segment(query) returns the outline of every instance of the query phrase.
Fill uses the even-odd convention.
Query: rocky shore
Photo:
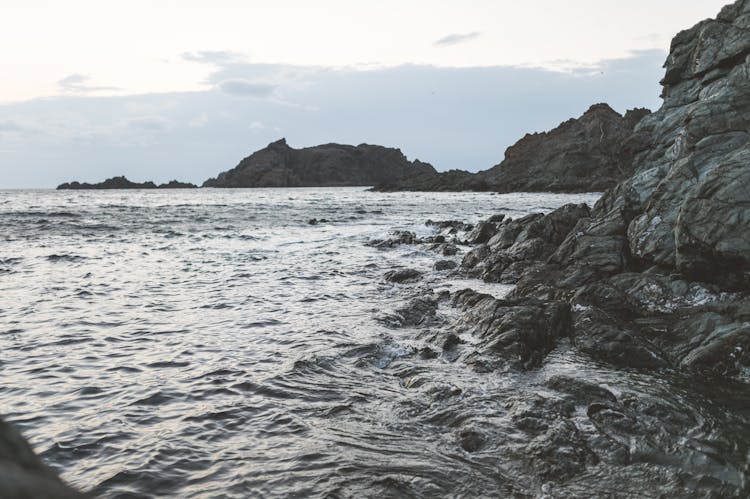
[[[742,398],[750,381],[750,99],[750,0],[739,0],[725,7],[715,19],[704,21],[674,37],[666,66],[662,108],[638,121],[630,141],[633,175],[605,193],[595,206],[567,205],[547,214],[536,214],[513,220],[500,214],[471,227],[459,222],[432,223],[440,232],[426,239],[402,232],[373,244],[386,248],[399,244],[424,244],[443,254],[446,247],[466,248],[457,270],[441,264],[451,278],[471,277],[514,286],[510,294],[497,297],[468,289],[437,293],[432,285],[413,286],[414,296],[388,320],[393,327],[421,327],[418,337],[430,344],[422,354],[462,363],[480,372],[532,372],[545,366],[550,354],[565,342],[578,354],[610,368],[663,373],[697,387],[707,385],[717,392],[727,390]],[[543,381],[545,389],[532,400],[508,401],[505,407],[512,416],[506,423],[527,436],[529,444],[520,450],[509,445],[506,450],[532,466],[543,480],[572,483],[601,466],[628,466],[631,471],[651,463],[687,463],[706,452],[680,441],[702,423],[666,402],[627,393],[616,394],[596,380],[574,374]],[[728,466],[723,476],[704,483],[691,482],[677,470],[673,491],[710,497],[746,497],[750,491],[744,479],[730,479],[729,466],[722,456],[704,462],[704,468]],[[403,269],[385,275],[385,280],[405,284],[421,278],[418,273]],[[740,461],[749,443],[746,434],[736,441]],[[441,302],[456,311],[453,318],[438,315]],[[467,448],[477,448],[484,444],[467,432]]]
[[[534,214],[515,220],[498,215],[471,228],[460,222],[437,223],[438,229],[465,232],[464,240],[454,235],[452,244],[442,235],[426,240],[401,232],[376,245],[431,243],[445,255],[461,243],[472,245],[455,273],[492,282],[516,285],[508,300],[496,300],[467,290],[453,297],[454,304],[465,311],[464,324],[476,329],[488,341],[486,349],[528,367],[539,363],[558,338],[566,335],[583,351],[603,361],[631,367],[670,367],[704,375],[750,379],[750,178],[750,0],[740,0],[724,8],[716,19],[705,21],[675,36],[666,65],[662,108],[640,120],[634,131],[633,175],[605,193],[593,208],[583,205],[566,205],[548,214]],[[528,323],[512,319],[520,308],[527,308]]]
[[[196,188],[195,184],[180,182],[176,180],[158,185],[151,181],[147,181],[142,183],[133,182],[122,176],[108,178],[102,182],[93,184],[87,183],[81,183],[77,181],[61,184],[56,188],[59,190],[87,190],[110,189],[173,189]]]
[[[422,271],[401,268],[383,275],[388,286],[410,286],[414,293],[401,308],[381,319],[393,328],[415,327],[418,340],[428,344],[417,352],[422,359],[441,358],[480,372],[533,374],[544,368],[558,347],[566,342],[576,354],[624,373],[659,373],[682,380],[686,394],[697,390],[747,394],[750,372],[750,0],[738,0],[711,18],[674,37],[663,82],[664,105],[651,115],[640,110],[619,118],[602,105],[593,106],[582,118],[541,136],[528,136],[507,152],[504,168],[530,175],[526,158],[547,159],[564,173],[580,163],[588,170],[606,162],[611,169],[603,178],[602,189],[619,173],[628,177],[607,191],[594,207],[569,204],[549,213],[512,219],[501,213],[473,226],[459,221],[430,222],[436,233],[424,239],[403,231],[370,244],[385,251],[398,245],[423,244],[442,255],[434,269],[452,277],[472,277],[515,286],[508,295],[496,296],[467,289],[443,292],[424,285]],[[482,431],[459,420],[452,422],[462,449],[471,455],[492,444],[500,447],[495,453],[519,465],[513,479],[539,481],[542,496],[551,496],[550,484],[566,484],[567,497],[587,495],[638,497],[629,487],[642,482],[664,484],[673,496],[748,497],[748,433],[722,434],[713,424],[715,414],[687,414],[677,403],[657,396],[617,391],[582,372],[536,378],[537,393],[507,397],[492,408],[492,423],[506,428],[506,442],[487,442]],[[366,185],[388,180],[371,177],[368,171],[387,171],[395,177],[419,170],[432,179],[436,174],[428,164],[407,161],[398,150],[332,145],[294,151],[280,140],[204,186],[230,187],[323,185],[315,172],[324,171],[343,185]],[[0,422],[0,497],[80,497],[45,468],[22,437],[6,424]],[[61,188],[156,188],[117,177],[95,187],[73,183]],[[501,184],[509,189],[555,188],[511,175]],[[426,382],[415,369],[403,376],[406,387]],[[554,185],[575,190],[575,170]],[[685,462],[704,471],[701,478],[681,472]],[[724,418],[747,408],[739,406],[716,409]],[[371,169],[377,158],[388,157],[388,169]],[[615,468],[622,482],[601,483]],[[337,167],[356,164],[350,177]],[[453,314],[440,315],[440,306],[448,306]],[[283,165],[273,171],[262,165]]]

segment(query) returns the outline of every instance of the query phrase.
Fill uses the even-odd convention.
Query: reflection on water
[[[721,492],[722,482],[743,488],[747,470],[750,396],[744,387],[718,391],[669,374],[626,372],[591,363],[563,341],[541,369],[526,373],[479,373],[464,364],[423,355],[425,328],[393,328],[377,318],[398,308],[419,288],[456,290],[470,286],[501,298],[510,288],[462,280],[447,280],[431,268],[439,256],[423,246],[402,245],[385,251],[364,244],[397,228],[430,235],[425,220],[458,219],[474,221],[502,212],[514,217],[536,211],[548,211],[567,202],[595,202],[596,195],[370,193],[358,188],[176,191],[0,191],[0,360],[2,413],[28,436],[41,455],[73,485],[107,497],[132,494],[170,496],[455,496],[616,495],[626,489],[634,498],[698,486]],[[539,400],[565,400],[546,386],[555,375],[591,379],[625,401],[631,394],[644,405],[656,400],[687,416],[673,424],[682,434],[656,434],[644,463],[587,462],[585,470],[560,483],[548,480],[527,449],[539,444],[517,422]],[[425,280],[409,286],[384,283],[382,274],[399,266],[425,271]],[[584,409],[575,406],[565,418],[584,437],[593,431]],[[632,451],[639,442],[619,442],[616,431],[609,436]],[[443,302],[438,313],[449,319],[454,312]],[[310,218],[329,222],[310,226]]]

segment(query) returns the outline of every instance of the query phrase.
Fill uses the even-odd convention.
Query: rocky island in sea
[[[61,184],[56,188],[59,190],[92,190],[115,189],[175,189],[196,188],[196,185],[175,180],[165,183],[157,185],[152,181],[148,181],[141,183],[133,182],[122,176],[118,176],[107,179],[103,182],[91,184],[91,183],[83,183],[76,181]]]
[[[376,145],[361,144],[357,146],[334,144],[327,144],[299,149],[292,148],[282,138],[242,160],[236,167],[204,182],[203,187],[239,188],[246,187],[300,187],[369,186],[387,182],[391,182],[419,174],[436,172],[432,166],[419,160],[409,161],[400,150]]]
[[[316,353],[259,380],[243,380],[249,364],[211,369],[187,380],[191,388],[203,378],[210,380],[191,396],[161,390],[127,405],[141,423],[156,419],[154,442],[179,437],[179,425],[189,428],[187,440],[220,440],[237,426],[244,435],[256,420],[269,423],[256,433],[269,440],[286,431],[306,438],[300,450],[287,445],[283,460],[302,472],[288,481],[306,490],[320,486],[331,495],[437,495],[449,489],[458,496],[487,491],[510,497],[748,497],[750,334],[750,0],[736,0],[716,16],[678,34],[672,42],[663,83],[664,106],[620,129],[625,155],[605,146],[592,157],[627,159],[613,168],[625,176],[592,207],[579,203],[516,218],[500,213],[475,225],[456,220],[430,222],[431,236],[402,231],[368,244],[385,255],[405,247],[439,252],[434,274],[412,268],[380,269],[376,260],[366,265],[382,278],[382,290],[407,296],[395,311],[375,311],[386,327],[407,332],[410,340],[399,344],[393,337],[346,350],[327,341],[345,333],[324,329]],[[75,497],[39,461],[15,431],[0,424],[0,497]],[[214,180],[228,187],[314,182],[304,168],[314,161],[296,158],[285,143],[263,150],[285,173],[267,175],[258,158]],[[177,455],[170,444],[137,460],[141,481],[172,488],[177,480],[158,477],[155,466],[163,473],[201,461],[200,478],[215,472],[214,456]],[[583,127],[568,137],[574,144],[545,145],[556,133],[530,137],[519,155],[562,159],[596,149],[596,127]],[[429,466],[407,467],[414,459],[404,443],[412,434],[398,431],[403,420],[419,419],[433,434],[422,437],[438,462],[467,468],[446,467],[433,476]],[[348,383],[363,373],[366,383],[387,383],[382,394],[410,389],[396,412],[377,420],[380,401]],[[270,456],[263,448],[261,461],[252,463],[248,487],[289,486],[279,480],[278,461],[262,476]],[[505,297],[447,285],[465,276],[514,286]],[[325,420],[339,418],[319,451],[310,443],[322,430],[307,428],[305,421],[322,415]],[[240,402],[206,414],[197,411],[215,391]],[[148,368],[187,369],[190,361],[154,360],[126,372],[128,377]],[[204,341],[181,344],[185,330],[164,330],[189,360]],[[129,436],[124,431],[115,438],[108,435],[80,447],[81,453],[94,453]],[[105,479],[105,485],[131,487],[133,472],[126,468]],[[158,419],[167,411],[155,404],[177,404],[180,425]],[[244,461],[253,449],[228,447],[232,469]],[[383,442],[390,455],[367,454],[353,464],[345,459],[357,452],[369,452]],[[355,429],[376,419],[366,445],[353,436]],[[277,400],[302,402],[288,413],[269,411]],[[230,307],[222,302],[205,305],[200,314],[222,313]],[[469,373],[485,376],[480,390],[463,382]],[[135,348],[151,350],[157,343],[143,329],[138,339],[152,342]],[[104,340],[122,343],[127,333],[120,329]],[[588,114],[615,117],[603,106],[595,106]],[[242,260],[254,271],[266,255]],[[419,251],[406,251],[409,263],[423,258]],[[244,267],[237,277],[244,284],[253,274]],[[333,268],[327,277],[338,280],[347,273]],[[147,314],[156,314],[168,304],[156,302]],[[94,293],[81,289],[74,299],[86,300]],[[502,397],[481,398],[507,385]],[[330,434],[340,438],[347,452],[340,452]],[[2,262],[9,276],[18,261]],[[242,293],[242,308],[256,298]],[[229,287],[213,281],[215,294]],[[285,292],[274,310],[292,298]],[[316,275],[292,277],[320,282]],[[304,302],[310,309],[322,295]],[[103,393],[88,386],[88,397]],[[292,342],[290,326],[283,341]],[[25,220],[28,210],[13,215]],[[232,253],[232,262],[246,256]],[[52,455],[62,446],[50,445]]]

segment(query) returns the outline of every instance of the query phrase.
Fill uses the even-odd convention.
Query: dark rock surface
[[[430,222],[443,236],[465,231],[465,243],[475,246],[464,255],[458,273],[516,286],[504,301],[466,290],[453,295],[453,305],[461,311],[452,331],[469,333],[474,339],[471,348],[463,348],[459,336],[438,341],[450,346],[450,356],[480,367],[509,365],[524,369],[539,365],[560,338],[570,337],[572,345],[582,353],[611,365],[647,369],[674,369],[703,376],[729,376],[745,381],[750,374],[750,34],[750,0],[740,0],[722,10],[717,19],[704,21],[676,36],[666,66],[663,106],[654,114],[640,113],[619,117],[606,106],[594,105],[581,120],[567,122],[551,133],[527,137],[508,152],[505,165],[522,165],[525,157],[533,156],[543,163],[553,150],[558,158],[575,157],[571,150],[587,151],[602,162],[624,152],[615,150],[615,141],[627,149],[620,159],[633,166],[632,175],[606,193],[592,210],[584,205],[566,205],[550,213],[529,215],[517,220],[496,216],[473,227],[456,221]],[[448,252],[454,243],[433,244],[433,250]],[[612,168],[632,171],[616,162]]]
[[[328,144],[299,149],[294,149],[288,146],[285,139],[281,139],[256,152],[244,159],[234,168],[204,182],[203,187],[225,187],[229,188],[262,187],[368,186],[435,171],[431,165],[416,160],[411,162],[397,149],[365,144],[356,146],[336,144]]]
[[[197,188],[195,184],[181,182],[174,180],[164,184],[156,185],[153,181],[148,181],[141,183],[133,182],[122,176],[109,178],[102,182],[93,184],[87,183],[81,183],[76,181],[62,184],[57,187],[58,190],[85,190],[108,189],[170,189]]]
[[[389,282],[398,283],[413,282],[422,278],[422,273],[414,269],[401,269],[403,270],[390,271],[385,274],[384,279]]]
[[[488,281],[516,284],[512,300],[569,301],[573,344],[581,351],[615,365],[643,368],[671,367],[704,375],[746,377],[750,370],[748,304],[750,289],[750,35],[750,0],[741,0],[723,9],[717,20],[707,20],[675,36],[666,66],[663,108],[639,121],[632,138],[634,175],[607,192],[592,210],[584,206],[565,206],[547,215],[531,215],[521,219],[479,223],[472,239],[477,245],[462,259],[462,272]]]
[[[633,134],[634,127],[650,112],[644,109],[632,109],[622,116],[606,104],[592,105],[580,118],[568,120],[549,132],[528,134],[506,150],[504,160],[492,168],[475,174],[458,170],[441,173],[429,172],[416,176],[376,186],[375,190],[386,191],[460,191],[464,190],[508,192],[526,191],[531,192],[587,192],[602,191],[613,186],[633,173],[633,156],[641,148],[640,137]]]
[[[0,497],[10,499],[68,499],[81,498],[85,496],[66,486],[55,473],[44,465],[25,439],[12,427],[0,419]]]

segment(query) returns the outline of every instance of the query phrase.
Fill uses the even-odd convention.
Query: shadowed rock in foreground
[[[244,159],[234,168],[204,182],[203,187],[245,188],[250,187],[312,187],[367,186],[389,182],[423,173],[436,172],[431,165],[416,160],[411,162],[397,149],[373,145],[361,144],[357,146],[334,144],[328,144],[299,149],[294,149],[288,146],[285,139],[281,139],[256,152]]]
[[[633,156],[644,146],[633,134],[634,126],[650,112],[645,109],[629,110],[624,117],[605,104],[592,105],[580,118],[568,120],[549,132],[528,134],[506,150],[504,161],[488,170],[474,174],[459,170],[440,173],[429,172],[417,176],[375,186],[375,190],[384,191],[412,190],[417,191],[460,191],[465,190],[507,192],[589,192],[602,191],[615,185],[633,173]]]
[[[72,499],[86,497],[65,485],[54,472],[45,466],[31,448],[27,441],[14,429],[7,423],[0,419],[0,497],[7,499]]]
[[[141,183],[133,182],[122,176],[109,178],[102,182],[93,184],[87,183],[81,183],[76,181],[62,184],[57,187],[58,190],[86,190],[109,189],[173,189],[196,188],[196,185],[189,183],[185,183],[174,180],[167,183],[157,185],[151,181]]]

